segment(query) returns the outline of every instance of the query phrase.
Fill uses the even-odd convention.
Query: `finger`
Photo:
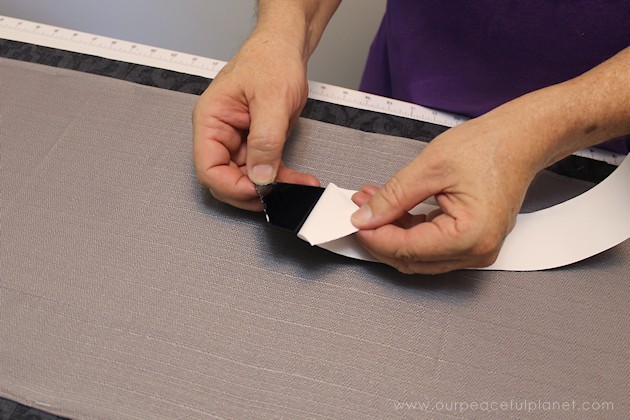
[[[433,221],[435,218],[443,214],[444,214],[443,210],[440,208],[437,209],[432,211],[428,214],[426,216],[426,221],[429,222]]]
[[[229,198],[236,201],[246,201],[256,196],[256,192],[252,182],[248,179],[231,159],[230,152],[223,143],[209,140],[205,142],[195,150],[197,177],[202,184],[210,188],[214,196],[223,201]],[[197,158],[198,153],[204,155]]]
[[[256,197],[248,200],[242,201],[237,201],[230,198],[224,200],[220,200],[232,206],[246,210],[259,212],[263,210],[263,205],[259,197],[257,195]]]
[[[219,200],[233,205],[237,207],[250,209],[250,206],[245,204],[253,200],[259,198],[254,185],[246,174],[244,174],[240,168],[236,166],[226,165],[228,166],[217,166],[209,170],[204,174],[207,181],[207,185],[213,196]]]
[[[371,198],[378,190],[378,187],[371,185],[363,185],[358,192],[354,193],[352,197],[353,202],[360,207],[366,204]]]
[[[410,228],[418,224],[426,221],[426,214],[417,214],[413,215],[406,212],[398,219],[393,222],[394,225],[404,228]],[[378,190],[378,187],[371,185],[366,185],[361,187],[360,191],[359,191],[352,196],[352,200],[356,205],[361,206],[365,205]]]
[[[263,185],[273,182],[279,169],[283,149],[289,129],[289,124],[291,116],[289,111],[280,105],[261,100],[253,100],[250,104],[251,125],[249,134],[247,138],[247,166],[250,179],[256,184]]]
[[[478,242],[473,242],[470,236],[458,234],[453,227],[453,220],[446,213],[435,218],[433,222],[421,223],[409,228],[389,224],[373,230],[358,231],[356,237],[365,249],[372,254],[389,261],[398,261],[398,264],[424,263],[429,262],[450,261],[459,268],[470,267],[482,267],[490,265],[496,260],[501,246],[501,241],[497,245],[493,240]]]
[[[379,187],[376,186],[371,184],[366,184],[361,187],[360,191],[372,196],[379,190]]]
[[[370,253],[378,260],[394,268],[404,274],[416,274],[433,275],[440,274],[464,268],[472,268],[460,260],[428,261],[408,262]]]
[[[477,260],[470,258],[463,258],[451,260],[423,261],[405,261],[381,255],[367,251],[378,260],[393,267],[402,273],[407,274],[428,274],[432,275],[445,273],[456,270],[465,269],[470,269],[486,267],[492,264],[496,259],[496,257],[484,260]]]
[[[246,109],[241,102],[227,95],[211,95],[211,87],[199,99],[195,105],[192,116],[193,130],[193,140],[195,159],[203,161],[203,166],[212,166],[212,162],[206,163],[205,159],[212,159],[215,155],[204,153],[208,143],[219,142],[232,154],[236,154],[240,145],[244,142],[243,133],[249,126],[250,117]]]
[[[431,182],[418,181],[428,178],[424,176],[422,167],[412,163],[393,176],[382,188],[375,192],[371,199],[356,212],[352,215],[352,222],[358,229],[373,229],[398,219],[416,205],[435,193],[435,185]]]
[[[202,106],[202,99],[200,98],[193,113],[193,154],[196,172],[199,179],[205,186],[213,187],[206,175],[208,170],[214,167],[229,165],[233,162],[239,164],[244,165],[246,151],[243,145],[242,130],[237,123],[243,123],[236,114],[231,116],[234,121],[225,121],[215,116],[208,115],[208,106]]]
[[[459,269],[472,267],[472,263],[468,263],[463,259],[450,259],[427,261],[406,260],[387,254],[382,254],[376,249],[370,246],[359,236],[365,236],[364,231],[358,235],[359,241],[366,251],[379,261],[391,266],[400,272],[406,274],[440,274]]]
[[[402,260],[406,262],[455,260],[463,258],[463,253],[464,246],[452,240],[451,236],[445,233],[436,223],[419,223],[409,228],[398,226],[394,224],[388,224],[373,230],[361,230],[356,233],[356,237],[365,248],[372,253],[395,260]]]
[[[393,222],[393,224],[400,227],[404,229],[410,229],[421,223],[425,223],[428,215],[422,214],[413,215],[409,213],[405,213],[402,217],[397,220]]]
[[[360,207],[365,205],[368,203],[372,196],[362,191],[358,191],[352,195],[352,200],[356,205]]]
[[[314,176],[310,174],[298,172],[292,169],[285,166],[281,163],[277,173],[276,180],[280,182],[284,182],[288,183],[315,186],[321,186],[320,181]]]
[[[371,255],[378,260],[394,268],[404,274],[439,274],[458,269],[463,267],[459,266],[460,261],[447,260],[435,261],[405,261],[378,254],[378,253],[368,250]]]
[[[193,144],[193,151],[195,167],[198,175],[204,174],[211,167],[230,164],[232,153],[238,154],[238,148],[241,141],[240,133],[236,130],[230,127],[223,127],[219,129],[211,128],[206,125],[202,125],[194,121]]]

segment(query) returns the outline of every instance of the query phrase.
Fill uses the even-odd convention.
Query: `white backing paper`
[[[541,270],[564,266],[587,258],[609,249],[630,238],[630,159],[625,159],[619,167],[606,179],[585,193],[563,203],[536,212],[518,215],[514,229],[506,238],[496,262],[482,270],[528,271]],[[362,248],[353,234],[357,231],[350,221],[352,215],[359,207],[350,200],[355,191],[340,188],[330,183],[297,235],[302,239],[335,253],[357,259],[369,261],[378,261]],[[413,214],[426,214],[438,207],[422,203],[409,212]]]

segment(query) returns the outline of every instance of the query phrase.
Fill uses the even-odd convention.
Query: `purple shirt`
[[[389,0],[383,20],[371,48],[360,88],[364,91],[465,115],[476,117],[512,99],[534,90],[573,78],[601,63],[630,45],[630,0],[536,0],[522,1],[500,0],[449,1],[429,0]],[[611,149],[628,154],[630,142],[626,139],[617,141]]]

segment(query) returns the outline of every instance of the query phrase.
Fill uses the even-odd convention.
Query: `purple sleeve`
[[[424,0],[389,0],[385,15],[372,45],[361,84],[361,90],[474,117],[478,116],[512,99],[531,91],[567,80],[587,71],[630,45],[630,1],[594,1],[534,0],[523,2],[510,2],[499,0],[478,0],[470,2],[451,2]],[[628,153],[628,138],[616,142],[610,146],[619,153]]]

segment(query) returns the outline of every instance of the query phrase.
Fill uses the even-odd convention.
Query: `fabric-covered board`
[[[71,418],[289,418],[312,417],[354,418],[429,417],[594,417],[585,407],[599,407],[597,417],[620,418],[629,412],[630,324],[628,272],[630,252],[629,242],[587,260],[558,270],[526,273],[462,271],[439,276],[407,276],[381,265],[350,260],[310,246],[289,233],[267,226],[263,215],[241,211],[218,202],[196,182],[192,165],[190,113],[197,97],[64,69],[0,59],[1,202],[0,207],[0,396]],[[297,125],[286,151],[287,164],[353,190],[365,182],[380,184],[422,149],[422,142],[364,132],[304,119]],[[529,193],[524,212],[545,207],[585,191],[591,184],[542,172]]]

